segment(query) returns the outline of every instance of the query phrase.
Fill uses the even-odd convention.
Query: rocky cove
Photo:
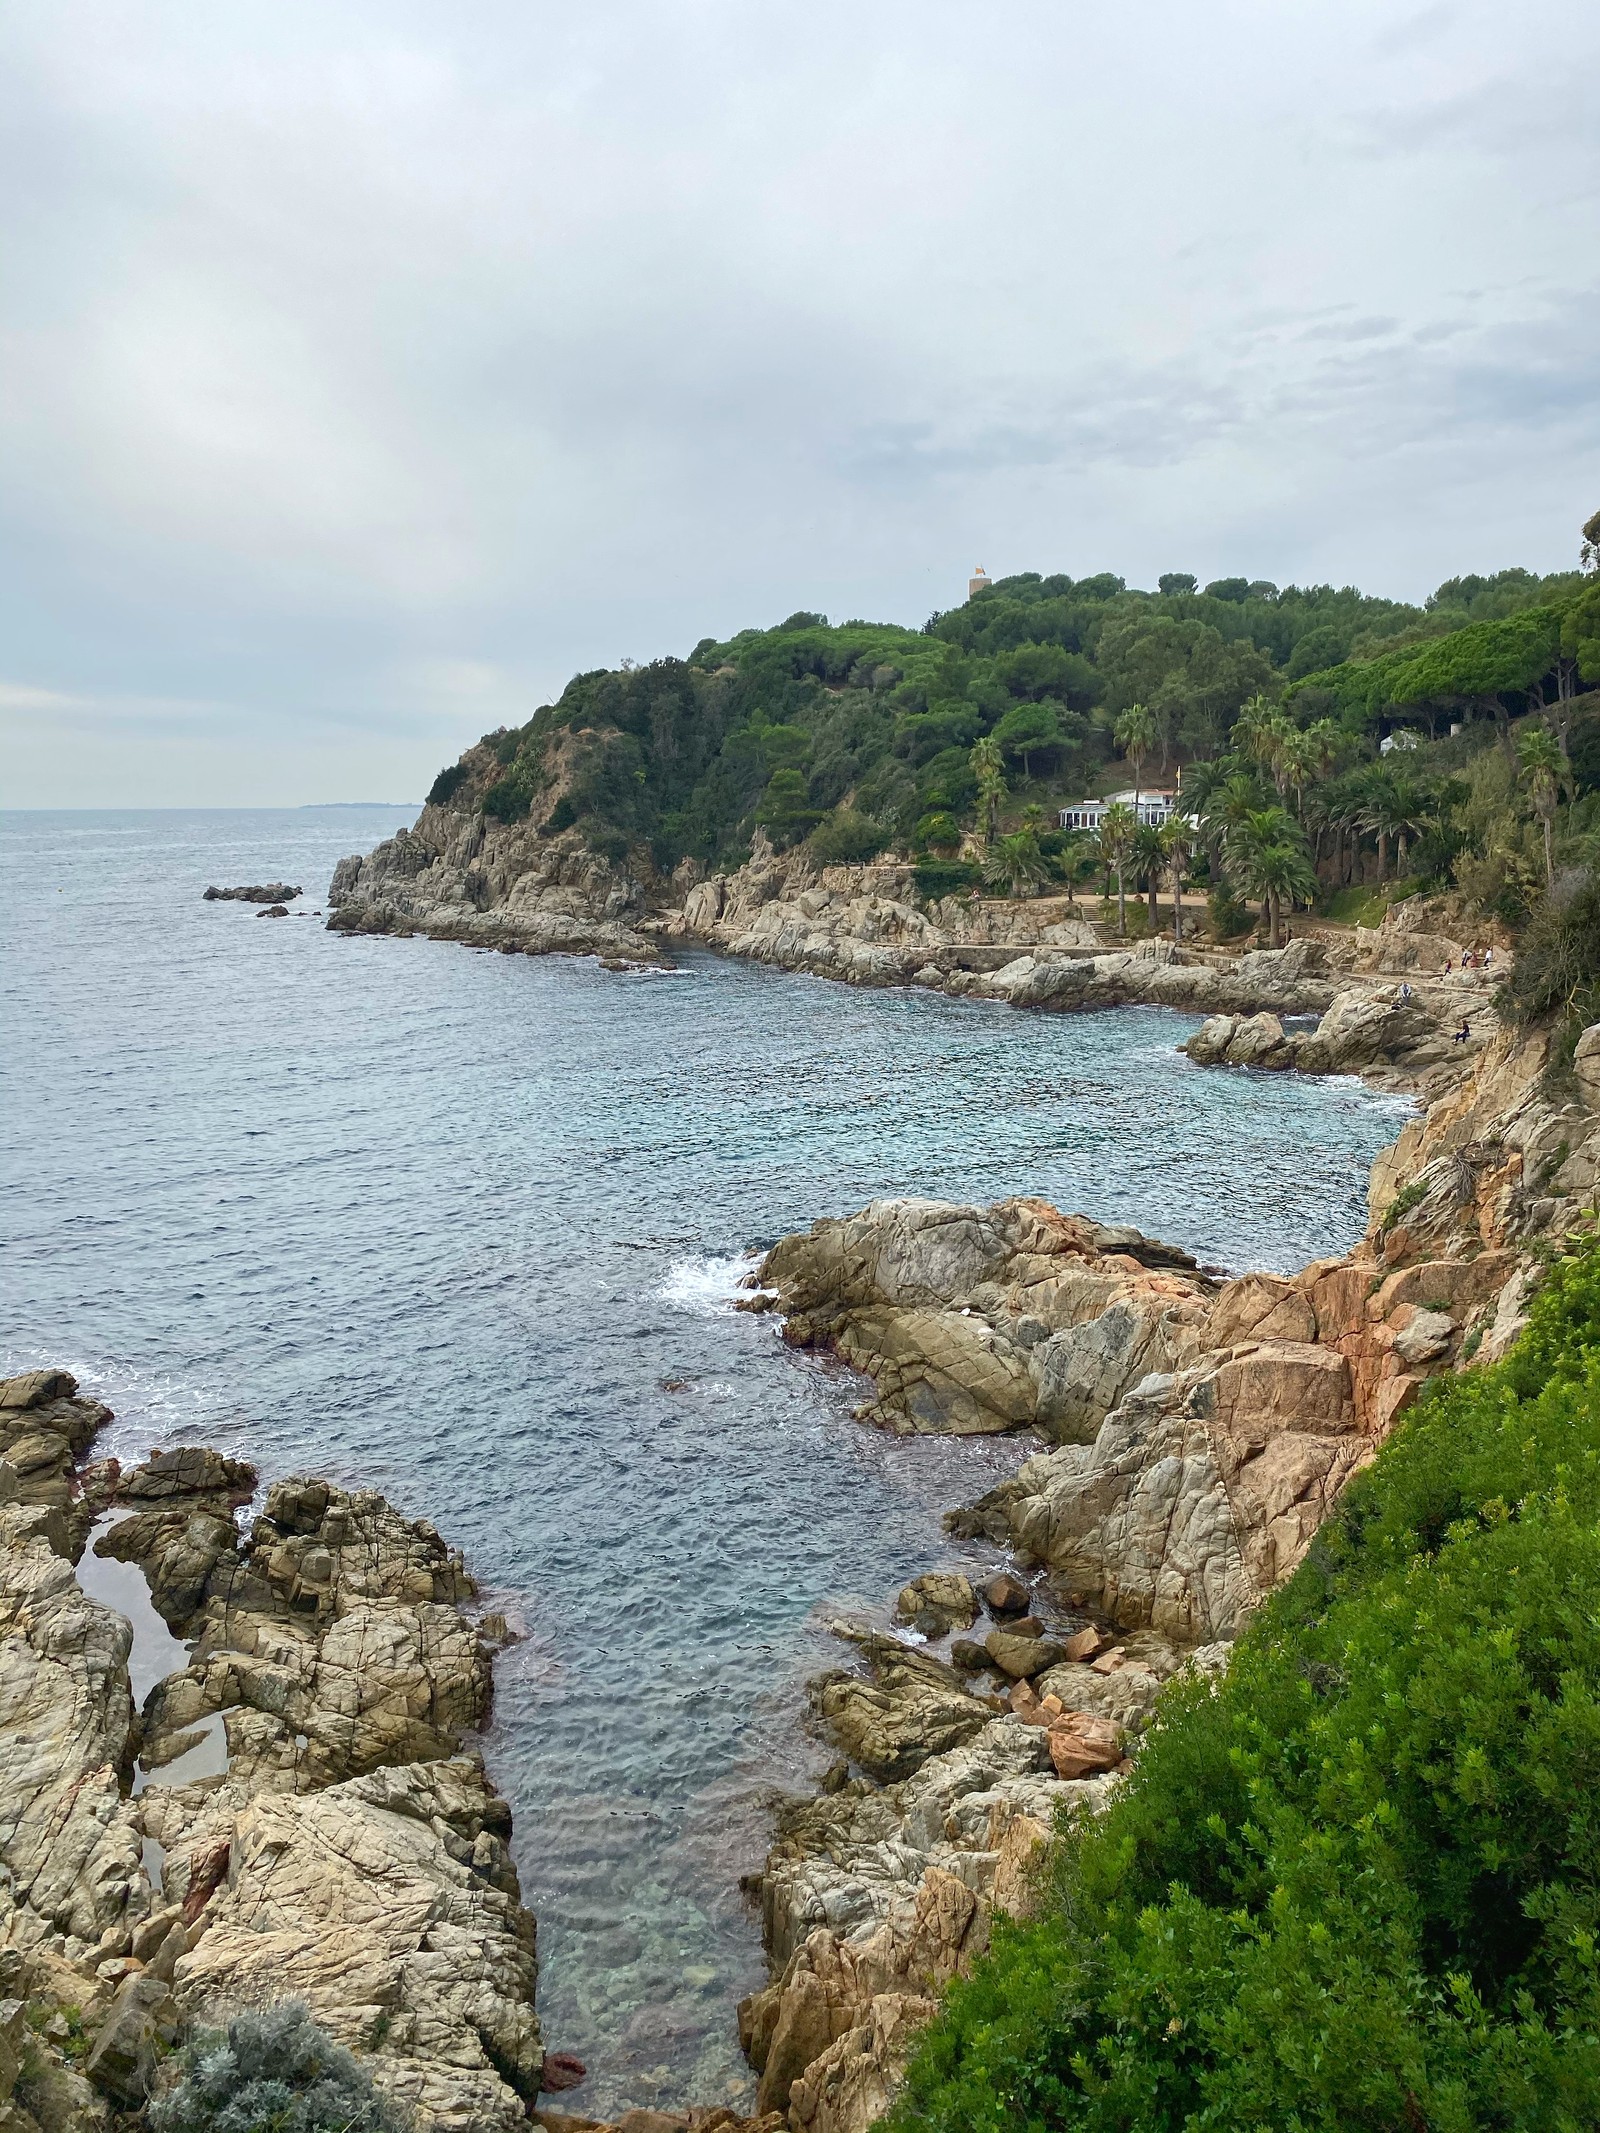
[[[694,860],[658,877],[641,853],[616,864],[588,849],[576,831],[495,822],[469,805],[488,769],[480,764],[453,804],[428,804],[416,823],[367,855],[341,860],[329,888],[330,926],[343,932],[414,933],[517,953],[591,953],[614,965],[663,963],[675,944],[696,943],[761,964],[866,986],[908,986],[1028,1008],[1077,1011],[1137,1003],[1171,1007],[1212,1017],[1197,1058],[1323,1074],[1357,1072],[1394,1086],[1421,1087],[1491,1040],[1497,1028],[1488,975],[1463,966],[1468,924],[1460,912],[1400,904],[1372,929],[1310,929],[1287,948],[1230,954],[1199,943],[1197,910],[1187,943],[1154,936],[1129,947],[1070,897],[921,899],[908,862],[821,866],[803,845],[780,855],[758,829],[750,860],[732,872],[707,875]],[[1285,1032],[1281,1018],[1314,1017],[1315,1029]]]
[[[1564,1103],[1542,1089],[1539,1048],[1503,1037],[1425,1065],[1427,1106],[1373,1176],[1369,1234],[1345,1260],[1230,1282],[1129,1224],[1061,1214],[1045,1201],[882,1201],[785,1238],[765,1258],[748,1301],[775,1305],[801,1355],[836,1356],[871,1380],[865,1420],[897,1440],[1035,1432],[1033,1456],[956,1513],[956,1528],[1011,1559],[1011,1587],[931,1561],[902,1594],[900,1635],[864,1618],[844,1622],[849,1656],[812,1684],[813,1718],[837,1755],[818,1797],[791,1804],[756,1883],[774,1978],[746,2000],[741,2027],[761,2084],[752,2104],[797,2126],[864,2127],[882,2103],[932,1993],[983,1946],[991,1907],[1020,1909],[1055,1806],[1102,1797],[1175,1670],[1215,1664],[1257,1594],[1293,1565],[1330,1498],[1431,1372],[1498,1349],[1513,1331],[1535,1247],[1594,1192],[1596,1096],[1592,1040]],[[516,2122],[532,2085],[531,1975],[509,1948],[529,1927],[504,1874],[505,1813],[466,1746],[485,1709],[492,1630],[462,1616],[468,1572],[435,1535],[365,1491],[283,1481],[241,1530],[238,1499],[254,1478],[224,1453],[110,1471],[89,1457],[98,1414],[49,1377],[8,1388],[21,1547],[43,1589],[105,1510],[127,1514],[117,1547],[147,1567],[161,1612],[194,1643],[190,1664],[136,1724],[116,1698],[116,1636],[97,1665],[110,1697],[85,1739],[111,1784],[72,1783],[104,1813],[77,1872],[128,1928],[126,1952],[96,1921],[80,1892],[27,1944],[32,1990],[63,1960],[100,2045],[119,1996],[153,2022],[229,1995],[265,1921],[285,1932],[279,1956],[328,1939],[314,1924],[322,1891],[294,1851],[307,1835],[361,1864],[371,1939],[310,1978],[275,1970],[338,2023],[357,2006],[345,1973],[382,1985],[361,2044],[438,2123]],[[229,1769],[148,1806],[116,1782],[132,1748],[151,1770],[213,1710],[229,1712]],[[420,1907],[486,1950],[470,2004],[437,1995],[460,1967],[407,1937]],[[384,1912],[392,1842],[416,1870],[403,1931]],[[266,1899],[249,1871],[256,1827],[288,1876]],[[133,1856],[160,1844],[162,1885],[141,1913]],[[204,1886],[226,1836],[229,1862]]]

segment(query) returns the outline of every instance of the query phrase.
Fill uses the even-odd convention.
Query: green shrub
[[[1224,882],[1212,888],[1207,898],[1208,929],[1213,939],[1220,942],[1235,939],[1249,930],[1254,921],[1254,916],[1247,906],[1236,898],[1229,885]]]
[[[888,834],[879,823],[857,810],[841,807],[814,829],[808,840],[811,850],[822,865],[867,861],[880,853],[889,842]]]
[[[441,805],[447,803],[468,779],[469,773],[465,765],[458,762],[442,769],[435,779],[427,794],[427,803]]]
[[[914,834],[915,847],[920,851],[934,853],[942,857],[953,857],[960,847],[962,833],[954,816],[944,809],[925,814],[916,824]]]
[[[565,794],[557,799],[542,829],[542,834],[553,836],[571,827],[578,819],[576,807],[570,795]]]
[[[1383,1214],[1380,1227],[1385,1233],[1392,1229],[1427,1196],[1427,1185],[1420,1180],[1413,1180],[1396,1194]]]
[[[410,2121],[398,2106],[379,2095],[366,2071],[349,2051],[334,2043],[298,2003],[284,2003],[264,2011],[238,2016],[224,2031],[199,2032],[181,2055],[182,2077],[175,2088],[148,2108],[154,2133],[402,2133]]]
[[[1248,1627],[1220,1684],[1175,1683],[1128,1782],[1107,1813],[1063,1835],[1045,1913],[1035,1924],[997,1927],[993,1949],[926,2032],[889,2125],[898,2133],[1280,2133],[1576,2133],[1600,2124],[1600,1455],[1600,1247],[1592,1238],[1555,1266],[1506,1362],[1437,1382],[1348,1492],[1295,1575]]]
[[[926,900],[936,900],[976,888],[981,882],[981,870],[975,863],[952,860],[922,860],[913,869],[918,894]]]
[[[482,804],[484,813],[502,822],[509,823],[523,819],[529,811],[533,788],[531,778],[521,765],[495,780],[487,790]]]
[[[1495,1007],[1501,1017],[1524,1025],[1553,1013],[1577,1012],[1587,1019],[1600,1005],[1600,868],[1592,868],[1556,885],[1555,893],[1543,900],[1518,943],[1515,963],[1508,981],[1496,990]]]

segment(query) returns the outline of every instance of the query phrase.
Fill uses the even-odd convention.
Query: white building
[[[1131,809],[1137,808],[1137,819],[1141,825],[1162,827],[1177,808],[1177,793],[1168,789],[1130,788],[1106,797],[1073,803],[1059,811],[1060,829],[1098,831],[1106,813],[1114,805],[1124,805]]]

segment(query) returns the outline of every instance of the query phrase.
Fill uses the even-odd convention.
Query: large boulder
[[[293,1993],[337,2040],[368,2055],[380,2086],[416,2110],[426,2124],[511,2132],[522,2125],[539,2089],[544,2053],[533,2009],[535,1970],[532,1921],[504,1884],[504,1852],[489,1827],[506,1819],[475,1758],[393,1767],[306,1796],[259,1795],[233,1823],[226,1879],[206,1907],[206,1931],[176,1965],[173,1992],[190,2020],[216,2021],[232,2009]]]
[[[969,1693],[951,1668],[890,1638],[867,1632],[856,1636],[870,1669],[870,1678],[838,1669],[815,1678],[808,1689],[813,1712],[849,1758],[881,1783],[908,1777],[927,1760],[967,1741],[994,1717],[994,1705]]]
[[[1057,1436],[1089,1435],[1124,1389],[1152,1369],[1170,1368],[1187,1357],[1211,1289],[1187,1254],[1127,1228],[1115,1229],[1057,1211],[1040,1201],[1019,1198],[985,1209],[918,1200],[880,1201],[844,1221],[825,1220],[773,1248],[758,1275],[786,1313],[786,1338],[801,1346],[826,1345],[874,1381],[876,1397],[863,1416],[895,1430],[971,1434],[1036,1425]]]

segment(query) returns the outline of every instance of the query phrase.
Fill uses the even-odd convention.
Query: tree
[[[1173,916],[1175,945],[1181,947],[1183,935],[1182,893],[1185,876],[1195,845],[1195,829],[1186,815],[1174,812],[1159,831],[1163,851],[1170,873],[1174,909]]]
[[[1302,836],[1292,840],[1253,843],[1241,848],[1230,862],[1246,892],[1260,901],[1269,918],[1269,946],[1275,950],[1280,944],[1282,911],[1285,903],[1314,900],[1318,884]]]
[[[1032,757],[1038,753],[1048,757],[1058,755],[1066,740],[1058,706],[1050,702],[1018,704],[1001,718],[993,730],[993,738],[1006,756],[1022,759],[1024,777],[1032,777]]]
[[[970,752],[969,763],[977,784],[983,838],[986,844],[992,842],[997,831],[999,810],[1007,792],[1000,743],[990,734],[979,739]]]
[[[1126,936],[1126,907],[1125,874],[1139,824],[1134,810],[1125,803],[1117,803],[1108,808],[1101,821],[1098,838],[1100,856],[1109,871],[1115,871],[1118,894],[1118,931],[1120,936]]]
[[[1522,773],[1528,785],[1530,798],[1542,828],[1547,894],[1554,889],[1553,840],[1553,822],[1559,795],[1559,783],[1563,767],[1561,752],[1553,734],[1541,724],[1525,728],[1518,738],[1517,750]]]
[[[1388,840],[1395,839],[1398,880],[1404,877],[1410,837],[1422,834],[1435,821],[1436,809],[1433,796],[1425,785],[1386,764],[1376,765],[1365,781],[1365,795],[1360,818],[1362,825],[1377,836],[1380,884],[1386,880]]]
[[[1234,744],[1257,762],[1271,776],[1281,800],[1286,791],[1299,729],[1281,708],[1270,703],[1264,695],[1258,694],[1242,706],[1234,730]]]
[[[1228,869],[1243,889],[1260,901],[1269,923],[1269,946],[1278,947],[1283,902],[1311,901],[1317,893],[1317,882],[1303,833],[1289,811],[1279,806],[1245,811],[1231,827],[1226,846]]]
[[[985,882],[994,885],[1004,885],[1009,896],[1019,897],[1041,884],[1048,876],[1048,867],[1044,859],[1036,836],[1026,829],[998,838],[984,860],[982,869]]]
[[[1154,935],[1158,922],[1157,898],[1160,881],[1166,865],[1166,853],[1160,828],[1152,824],[1141,823],[1135,833],[1132,855],[1132,864],[1136,879],[1143,885],[1147,896],[1150,931]]]
[[[1243,817],[1262,807],[1264,795],[1258,780],[1247,772],[1235,770],[1210,785],[1200,809],[1203,833],[1213,859],[1220,859]]]
[[[1155,715],[1144,703],[1134,703],[1119,716],[1114,727],[1114,740],[1133,767],[1135,787],[1134,811],[1137,815],[1142,768],[1159,737]]]
[[[805,773],[797,768],[780,768],[772,773],[756,813],[757,823],[771,833],[777,843],[791,842],[809,830],[821,820],[825,811],[809,805],[808,783]]]

